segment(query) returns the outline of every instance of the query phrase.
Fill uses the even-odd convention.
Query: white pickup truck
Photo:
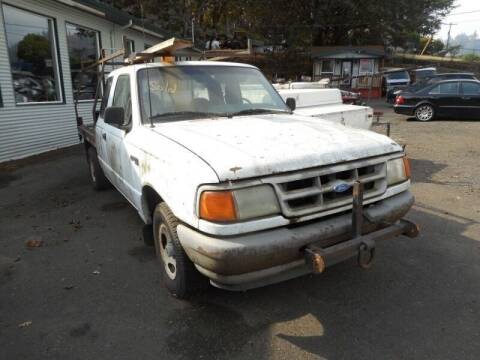
[[[241,290],[262,286],[310,273],[321,273],[329,266],[352,257],[358,257],[360,266],[370,266],[375,250],[375,241],[404,234],[412,237],[417,234],[416,226],[403,218],[414,202],[410,189],[408,162],[401,147],[389,138],[369,131],[351,128],[320,119],[293,114],[272,86],[257,68],[243,64],[202,61],[204,62],[154,63],[123,66],[108,75],[99,115],[93,126],[79,125],[80,134],[84,139],[91,176],[95,189],[102,189],[111,184],[123,194],[153,233],[154,243],[167,288],[179,298],[208,283],[224,289]]]

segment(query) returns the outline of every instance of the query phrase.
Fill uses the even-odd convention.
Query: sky
[[[443,23],[451,23],[456,24],[451,27],[451,36],[452,38],[461,33],[471,34],[476,30],[480,36],[480,0],[456,0],[454,5],[458,6],[452,10],[450,14],[444,19]],[[447,40],[449,27],[448,25],[443,25],[437,35],[441,39]],[[473,11],[477,11],[469,14],[459,14],[457,13],[469,12]]]

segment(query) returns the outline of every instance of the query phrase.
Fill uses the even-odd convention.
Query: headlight
[[[261,185],[252,187],[230,190],[211,190],[203,191],[200,196],[199,211],[199,218],[215,222],[230,222],[261,217],[280,213],[280,208],[273,188],[269,185]]]
[[[387,185],[389,186],[397,184],[405,181],[410,178],[410,167],[408,159],[406,157],[402,157],[397,159],[391,160],[387,162]]]

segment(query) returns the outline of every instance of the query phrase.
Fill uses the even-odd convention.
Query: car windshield
[[[216,66],[212,65],[198,66],[188,65],[190,66],[171,66],[146,68],[139,70],[138,75],[139,97],[143,123],[173,121],[219,116],[228,116],[283,112],[290,112],[282,99],[258,69],[253,68],[236,66]]]

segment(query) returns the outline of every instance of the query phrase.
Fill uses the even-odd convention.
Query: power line
[[[454,13],[450,14],[447,16],[451,16],[462,15],[467,14],[476,13],[480,12],[480,10],[471,10],[473,11],[469,11]]]

